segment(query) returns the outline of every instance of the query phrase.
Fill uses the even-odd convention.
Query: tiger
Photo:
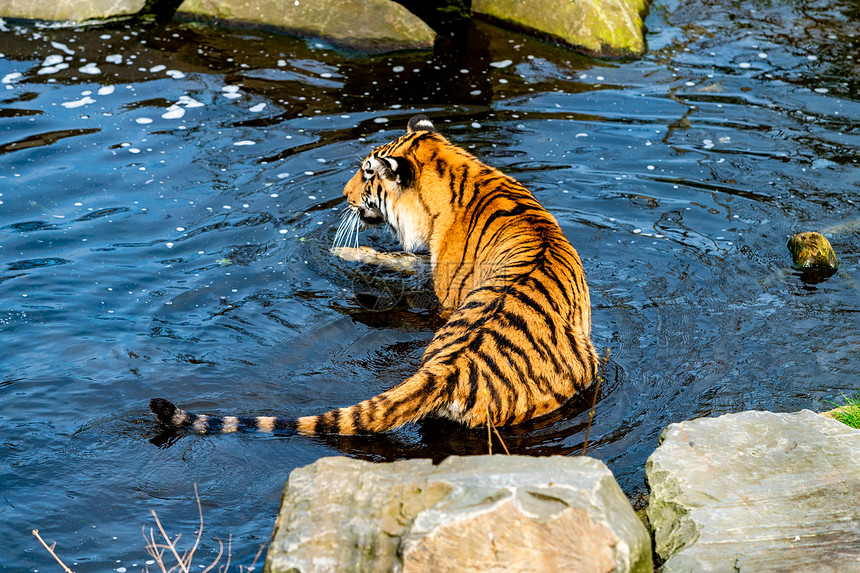
[[[484,163],[440,134],[426,115],[416,115],[409,120],[405,135],[374,149],[343,188],[349,209],[367,227],[387,224],[407,254],[429,250],[433,286],[444,324],[439,328],[423,354],[416,372],[389,390],[351,406],[332,409],[326,413],[295,418],[216,416],[188,413],[163,398],[152,398],[149,407],[166,429],[189,428],[201,434],[250,430],[308,435],[381,433],[426,417],[446,418],[470,428],[512,426],[554,412],[596,379],[599,360],[591,339],[591,305],[582,262],[555,219],[523,184]],[[349,255],[362,256],[355,249]]]

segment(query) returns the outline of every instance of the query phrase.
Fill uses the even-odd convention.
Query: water
[[[784,411],[827,409],[842,394],[857,394],[860,365],[857,226],[831,236],[842,269],[825,282],[811,283],[790,269],[786,241],[793,232],[821,229],[860,218],[860,67],[860,14],[851,0],[693,3],[660,0],[648,16],[650,53],[638,62],[598,61],[484,24],[428,53],[360,59],[313,41],[174,23],[154,28],[117,26],[98,30],[38,30],[7,25],[0,35],[0,357],[0,534],[4,540],[2,570],[53,571],[54,561],[29,532],[36,527],[75,571],[142,570],[148,558],[140,528],[154,526],[153,509],[170,533],[191,541],[198,524],[193,487],[198,484],[205,524],[198,563],[209,564],[220,539],[232,538],[233,565],[249,565],[271,531],[287,472],[324,456],[343,454],[377,461],[487,452],[486,435],[434,421],[376,437],[346,439],[233,435],[150,443],[157,434],[146,401],[160,395],[200,411],[304,415],[355,402],[393,385],[414,370],[439,321],[422,295],[422,278],[380,274],[333,259],[327,252],[344,205],[341,189],[370,148],[397,136],[413,113],[428,112],[448,137],[526,183],[554,214],[583,259],[592,291],[595,343],[612,355],[596,410],[588,452],[608,463],[634,502],[645,492],[643,466],[665,424],[685,419],[756,408]],[[583,446],[591,393],[547,421],[502,432],[512,453],[577,455]],[[411,296],[386,313],[365,308],[405,293]],[[385,233],[361,233],[360,242],[393,249]]]

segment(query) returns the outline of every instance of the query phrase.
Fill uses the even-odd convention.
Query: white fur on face
[[[386,191],[386,200],[383,204],[380,198],[376,198],[379,202],[379,208],[386,222],[393,231],[405,251],[411,253],[427,249],[429,245],[429,238],[426,231],[426,225],[421,224],[420,217],[413,212],[414,206],[403,200],[402,192],[397,181],[389,177],[380,177],[380,181]],[[364,179],[368,181],[378,174],[380,169],[388,169],[396,176],[396,164],[393,160],[386,158],[368,157],[361,167]]]
[[[378,171],[382,165],[380,161],[375,157],[371,157],[366,159],[361,168],[363,173],[364,180],[366,181],[371,179]]]
[[[406,252],[413,253],[427,248],[429,244],[429,237],[425,237],[422,228],[418,223],[414,214],[407,209],[402,208],[398,210],[395,206],[393,216],[389,220],[389,224],[395,232],[399,241]]]

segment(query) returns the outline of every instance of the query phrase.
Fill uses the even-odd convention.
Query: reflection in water
[[[0,302],[0,327],[6,352],[0,360],[0,420],[11,430],[0,445],[0,533],[5,541],[3,570],[41,569],[50,565],[24,532],[38,526],[79,572],[144,566],[140,529],[154,508],[165,523],[182,523],[196,482],[208,517],[202,552],[218,549],[210,537],[233,535],[233,562],[248,565],[269,534],[287,472],[328,454],[379,460],[485,453],[487,434],[434,420],[375,437],[167,436],[160,449],[149,442],[157,430],[145,407],[150,396],[168,395],[190,410],[299,416],[353,403],[393,386],[413,372],[440,322],[426,272],[407,275],[340,260],[329,253],[344,205],[342,187],[370,149],[400,133],[414,113],[427,113],[450,139],[525,183],[554,215],[583,259],[592,294],[594,342],[613,354],[597,404],[587,452],[609,464],[628,496],[642,497],[644,463],[668,422],[754,408],[782,411],[829,408],[829,401],[855,392],[858,363],[858,217],[858,16],[853,1],[714,2],[655,3],[648,19],[650,53],[640,62],[598,61],[481,22],[430,52],[355,58],[314,41],[174,23],[86,30],[40,30],[11,26],[0,35]],[[581,450],[593,397],[587,392],[547,419],[500,431],[510,451],[530,455],[577,455]],[[784,242],[797,231],[826,230],[841,264],[840,271],[815,285],[792,270]],[[386,231],[360,231],[358,243],[386,252],[397,248]]]

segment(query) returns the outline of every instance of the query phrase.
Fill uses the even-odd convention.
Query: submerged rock
[[[605,464],[590,458],[503,456],[451,457],[434,467],[429,460],[410,460],[378,464],[342,457],[326,458],[293,471],[285,488],[281,509],[264,568],[268,573],[324,571],[517,571],[521,572],[572,571],[652,571],[650,539]]]
[[[723,571],[757,572],[777,571],[860,572],[860,432],[836,421],[806,410],[798,413],[786,414],[753,411],[672,424],[662,433],[660,445],[646,463],[646,476],[652,492],[647,512],[654,534],[656,552],[664,559],[663,572]]]
[[[185,0],[179,7],[177,14],[185,17],[211,19],[241,24],[277,28],[297,35],[322,38],[335,45],[369,53],[380,53],[393,51],[432,48],[436,36],[431,28],[401,5],[389,0],[301,0],[297,1],[265,0]]]
[[[794,235],[789,240],[787,246],[791,254],[794,268],[805,271],[813,271],[832,274],[838,269],[839,264],[832,246],[824,236],[816,232],[803,232]]]
[[[49,2],[44,0],[0,0],[0,17],[5,18],[37,20],[52,22],[65,22],[74,23],[133,16],[145,8],[145,0],[58,0]]]
[[[546,36],[579,49],[587,54],[601,56],[642,56],[646,49],[643,19],[648,4],[647,0],[531,0],[527,2],[519,0],[473,0],[471,7],[473,13],[519,28]]]

